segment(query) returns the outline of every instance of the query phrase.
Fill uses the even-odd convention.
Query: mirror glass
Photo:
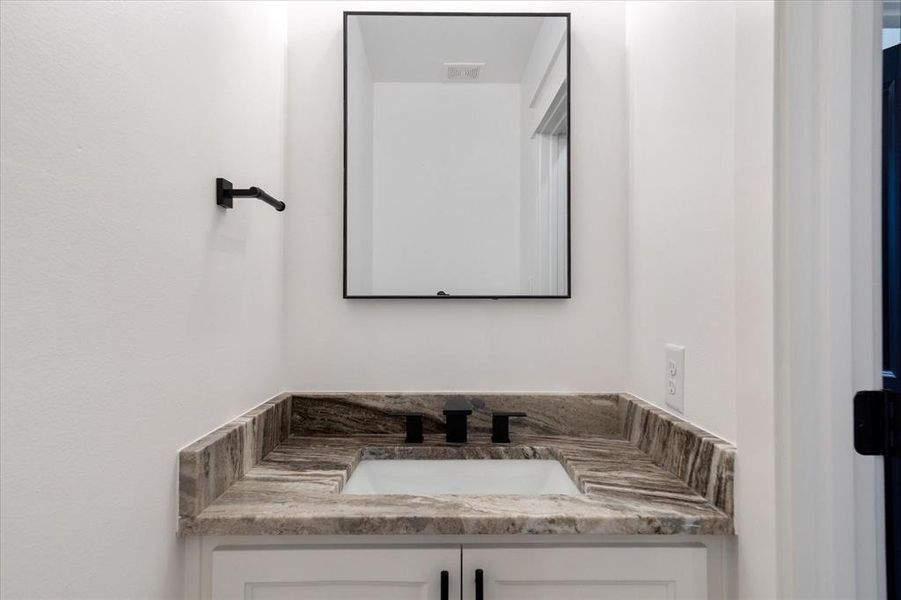
[[[346,13],[344,27],[345,55],[345,297],[569,297],[569,80],[568,15],[495,15]]]

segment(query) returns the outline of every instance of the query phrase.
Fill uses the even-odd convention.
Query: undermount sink
[[[546,495],[552,494],[579,495],[579,490],[559,462],[555,460],[508,459],[440,460],[362,460],[340,493],[354,495],[394,494],[413,495]]]

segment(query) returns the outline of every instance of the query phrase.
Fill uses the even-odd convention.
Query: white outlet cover
[[[684,415],[684,405],[685,347],[674,344],[666,344],[666,358],[664,372],[665,377],[664,386],[664,392],[666,405]]]

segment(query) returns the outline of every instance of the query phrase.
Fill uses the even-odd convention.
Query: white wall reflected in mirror
[[[346,52],[346,234],[345,295],[349,297],[386,296],[569,296],[568,252],[568,19],[564,16],[477,16],[402,14],[347,14],[345,24]]]

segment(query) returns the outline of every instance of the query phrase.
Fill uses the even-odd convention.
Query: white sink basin
[[[579,491],[560,463],[554,460],[477,459],[473,460],[363,460],[354,471],[341,493],[356,495],[391,494],[416,495],[541,495],[554,494],[579,495]]]

